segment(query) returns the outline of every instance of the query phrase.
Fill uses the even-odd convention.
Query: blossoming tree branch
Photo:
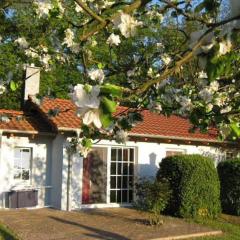
[[[239,82],[240,72],[239,68],[240,60],[239,50],[240,42],[239,32],[240,28],[240,1],[236,0],[223,1],[219,0],[134,0],[129,1],[93,0],[45,0],[23,1],[5,0],[0,3],[0,19],[2,23],[0,29],[0,49],[2,57],[0,61],[0,95],[2,103],[8,95],[19,92],[22,83],[19,79],[26,64],[34,64],[43,70],[43,84],[52,85],[57,95],[62,91],[67,92],[78,109],[76,113],[82,118],[81,133],[78,138],[72,141],[79,146],[79,150],[84,154],[90,149],[93,141],[104,136],[122,142],[126,141],[127,133],[136,122],[141,120],[141,109],[147,108],[151,111],[161,114],[169,115],[173,114],[188,117],[193,124],[193,132],[197,127],[202,131],[206,131],[212,127],[219,128],[221,138],[230,138],[236,140],[240,137],[240,103]],[[45,88],[39,99],[33,99],[37,104],[41,104],[41,98],[46,97],[51,90]],[[117,112],[117,105],[122,105],[128,107],[124,112]],[[59,90],[53,82],[59,80],[63,89]],[[69,84],[69,91],[65,86]],[[53,110],[50,114],[58,112]]]

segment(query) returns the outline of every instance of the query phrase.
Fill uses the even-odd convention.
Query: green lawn
[[[7,228],[4,226],[0,224],[0,240],[17,240],[17,239],[13,233]]]
[[[222,236],[214,237],[207,237],[199,238],[199,240],[240,240],[240,217],[237,217],[223,214],[216,220],[209,220],[200,222],[201,224],[206,225],[214,229],[221,230],[222,230],[224,234]]]

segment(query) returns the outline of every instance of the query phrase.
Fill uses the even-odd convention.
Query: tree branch
[[[117,12],[119,13],[116,13],[109,18],[98,24],[94,26],[93,25],[93,29],[89,31],[85,34],[83,34],[80,38],[81,41],[85,41],[90,37],[106,27],[111,21],[118,17],[121,13]],[[134,10],[146,5],[148,3],[152,1],[150,0],[137,0],[130,5],[126,6],[123,10],[124,13],[130,13],[134,11]],[[78,1],[80,0],[76,0],[74,1]]]
[[[87,13],[92,17],[98,21],[99,22],[104,24],[105,22],[106,21],[94,12],[84,3],[80,0],[75,0],[76,3]]]

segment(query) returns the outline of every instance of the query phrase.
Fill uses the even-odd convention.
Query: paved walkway
[[[194,224],[187,223],[184,221],[176,218],[164,217],[164,223],[162,226],[154,227],[146,225],[146,214],[130,209],[125,209],[120,209],[91,210],[78,212],[67,212],[50,209],[32,210],[12,210],[0,211],[0,222],[2,222],[12,229],[22,240],[87,240],[91,239],[122,240],[141,240],[156,239],[161,237],[174,236],[188,234],[192,234],[211,231],[210,229]]]

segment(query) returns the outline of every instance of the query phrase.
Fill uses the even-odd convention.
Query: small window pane
[[[121,162],[122,160],[122,149],[118,149],[118,159],[117,160]]]
[[[122,174],[122,163],[118,163],[118,169],[117,174],[120,175]]]
[[[111,177],[111,184],[110,185],[111,189],[116,189],[116,177]]]
[[[117,188],[120,189],[122,188],[122,177],[120,176],[118,177],[117,178]]]
[[[127,190],[123,190],[122,193],[122,201],[123,203],[127,203],[128,199],[128,191]]]
[[[131,203],[133,199],[133,191],[131,190],[129,190],[129,203]]]
[[[134,162],[134,149],[131,148],[130,151],[130,162]]]
[[[117,193],[117,203],[121,203],[121,190],[118,190]]]
[[[127,163],[128,159],[128,149],[124,149],[123,152],[123,161],[126,161]]]
[[[111,190],[110,193],[110,201],[111,203],[115,203],[116,201],[116,191],[115,190]]]
[[[133,177],[129,177],[129,188],[132,188],[133,186]]]
[[[116,161],[117,150],[116,149],[112,149],[111,152],[111,161]]]
[[[129,175],[134,175],[134,164],[132,163],[130,163],[129,168]]]
[[[116,175],[116,163],[111,163],[111,175]]]
[[[128,185],[128,177],[126,176],[124,176],[122,180],[122,187],[123,189],[127,189]]]
[[[123,163],[123,175],[128,175],[128,163]]]

